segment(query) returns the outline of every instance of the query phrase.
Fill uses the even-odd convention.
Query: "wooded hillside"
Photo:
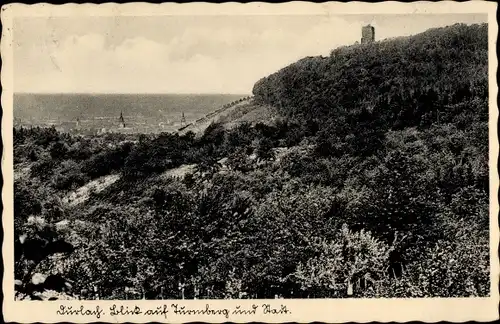
[[[41,289],[29,284],[32,274],[55,275],[72,282],[71,288],[63,288],[72,296],[94,299],[96,291],[100,298],[237,298],[376,297],[485,296],[489,295],[488,128],[487,25],[456,25],[427,31],[415,36],[335,49],[329,57],[307,57],[257,82],[253,91],[258,102],[275,107],[282,116],[271,123],[245,123],[226,129],[222,123],[210,125],[200,137],[192,133],[130,136],[116,135],[80,137],[57,133],[54,129],[14,129],[16,270],[21,299]],[[39,253],[26,253],[26,246],[37,246]]]

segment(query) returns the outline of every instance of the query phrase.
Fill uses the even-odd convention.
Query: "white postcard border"
[[[44,3],[34,5],[12,4],[1,7],[1,17],[3,26],[1,44],[2,68],[1,72],[2,92],[1,102],[3,107],[2,130],[3,151],[2,162],[3,186],[2,190],[4,239],[3,246],[4,273],[3,288],[4,296],[3,313],[6,321],[51,323],[64,321],[77,323],[101,321],[106,322],[192,322],[196,321],[211,322],[308,322],[313,321],[332,322],[411,321],[434,322],[444,320],[454,322],[475,321],[489,321],[498,319],[498,305],[499,299],[498,286],[499,272],[498,249],[499,240],[498,229],[498,150],[497,127],[498,112],[496,99],[498,90],[496,79],[497,64],[496,45],[498,30],[496,19],[496,3],[473,1],[463,3],[444,1],[436,3],[425,2],[405,3],[396,2],[372,3],[353,2],[349,3],[321,3],[292,2],[281,4],[270,4],[259,2],[245,4],[233,3],[217,4],[201,3],[179,4],[172,3],[166,4],[131,3],[127,4],[75,4],[53,5]],[[79,16],[95,15],[102,16],[219,15],[310,15],[371,14],[375,13],[398,14],[488,13],[489,37],[489,79],[490,103],[489,107],[490,165],[490,233],[491,295],[487,298],[449,298],[401,299],[360,299],[232,300],[136,301],[14,301],[13,220],[13,88],[12,21],[14,17]],[[212,309],[223,308],[234,309],[238,304],[243,308],[249,308],[253,305],[269,304],[278,309],[283,305],[292,313],[284,315],[263,314],[260,310],[256,315],[222,316],[179,316],[169,313],[166,318],[160,315],[147,317],[134,315],[126,316],[110,316],[108,310],[114,304],[127,306],[131,309],[136,305],[144,309],[181,304],[189,308],[205,308],[208,303]],[[97,306],[108,313],[99,318],[84,316],[65,316],[56,314],[62,305],[95,310]]]

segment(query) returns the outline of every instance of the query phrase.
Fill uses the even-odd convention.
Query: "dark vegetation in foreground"
[[[256,83],[254,90],[255,100],[263,105],[273,105],[282,115],[270,123],[245,123],[231,129],[213,123],[201,136],[166,134],[129,138],[120,135],[77,137],[58,133],[53,129],[14,129],[15,187],[16,277],[20,299],[38,290],[64,290],[71,296],[94,299],[96,291],[101,298],[266,298],[347,297],[374,297],[485,296],[489,295],[488,126],[487,25],[453,25],[411,37],[337,49],[328,57],[305,58]],[[70,203],[65,197],[92,180],[107,178],[115,174],[117,181],[89,191],[79,203]],[[176,167],[196,165],[183,175]]]

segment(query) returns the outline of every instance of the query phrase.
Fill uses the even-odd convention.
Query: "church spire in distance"
[[[186,123],[186,121],[185,116],[183,111],[182,113],[181,122],[181,126],[185,125]]]
[[[125,128],[125,123],[122,111],[121,111],[119,120],[120,124],[120,127]]]

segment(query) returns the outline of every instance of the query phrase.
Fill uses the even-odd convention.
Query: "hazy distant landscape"
[[[163,130],[159,125],[172,126],[169,131],[179,127],[184,113],[186,123],[191,122],[219,108],[223,105],[245,96],[241,94],[113,94],[47,94],[15,93],[14,98],[14,115],[17,124],[41,126],[57,126],[65,122],[74,122],[78,119],[88,127],[104,128],[100,119],[111,120],[106,122],[105,127],[113,126],[118,128],[118,118],[122,112],[126,123],[132,127],[148,126],[153,132],[159,132]]]
[[[52,127],[15,127],[14,132],[14,168],[15,274],[17,299],[143,299],[334,298],[382,298],[483,297],[490,295],[488,88],[488,24],[457,24],[406,37],[334,48],[328,56],[308,56],[255,82],[253,97],[225,117],[195,131],[152,134],[81,136],[60,132]],[[178,120],[183,111],[190,121],[239,96],[210,96],[22,95],[15,98],[15,117],[27,119],[66,119],[124,115],[129,119]]]

